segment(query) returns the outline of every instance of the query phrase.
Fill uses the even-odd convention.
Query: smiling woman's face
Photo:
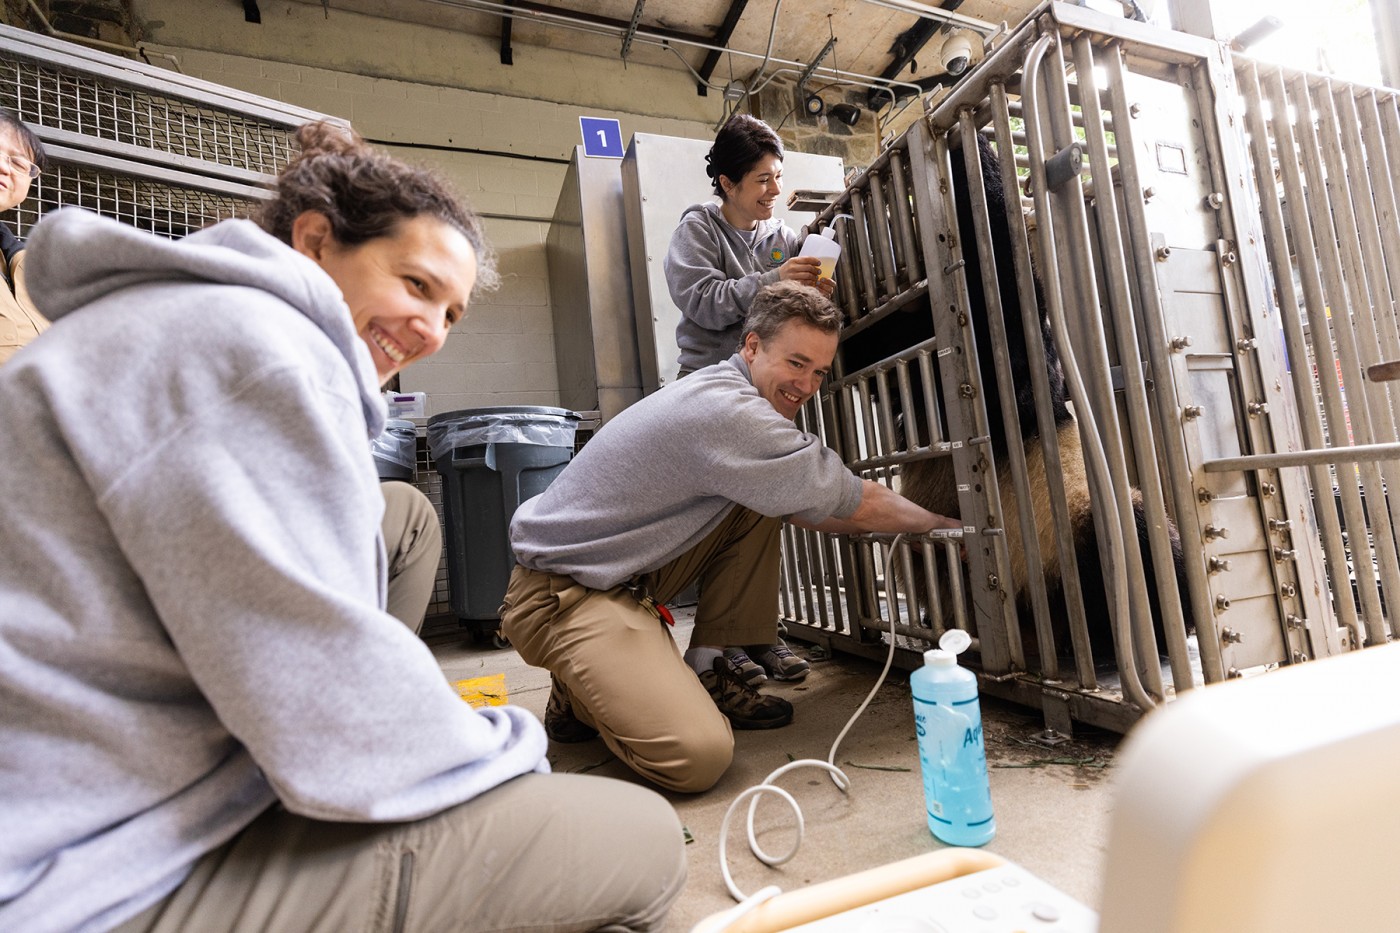
[[[737,184],[725,176],[721,176],[721,184],[725,194],[722,211],[729,222],[738,229],[752,230],[758,222],[772,218],[775,204],[782,191],[782,160],[776,156],[765,155],[756,162]]]
[[[338,285],[351,312],[357,332],[367,344],[382,383],[414,361],[430,356],[442,347],[449,328],[465,314],[477,273],[476,252],[461,231],[433,216],[420,216],[400,223],[393,233],[349,248],[335,241],[328,221],[319,213],[309,212],[298,218],[293,229],[293,246],[317,262]]]

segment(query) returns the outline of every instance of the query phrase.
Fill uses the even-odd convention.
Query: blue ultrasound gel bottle
[[[971,637],[963,630],[951,629],[940,638],[939,648],[925,652],[925,665],[910,675],[929,829],[938,840],[956,846],[981,846],[994,839],[995,829],[975,674],[957,665],[957,654],[969,647]]]

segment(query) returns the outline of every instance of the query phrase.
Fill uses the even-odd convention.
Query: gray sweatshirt
[[[374,366],[334,282],[315,264],[245,221],[227,221],[174,243],[70,208],[44,218],[29,241],[29,281],[36,303],[55,325],[0,370],[0,868],[0,930],[102,930],[120,923],[175,889],[198,858],[227,841],[277,800],[297,814],[330,821],[401,821],[435,814],[524,772],[547,770],[543,729],[527,712],[510,706],[474,711],[459,699],[422,641],[384,611],[385,555],[379,531],[383,502],[367,443],[385,419]]]
[[[845,468],[837,454],[777,412],[753,385],[747,365],[737,353],[725,362],[707,367],[642,399],[606,424],[543,493],[518,507],[509,532],[518,563],[532,569],[570,575],[585,586],[604,590],[661,566],[692,548],[716,527],[736,502],[767,516],[795,516],[815,524],[829,517],[848,518],[861,503],[862,481]]]
[[[739,348],[742,322],[759,288],[779,281],[778,267],[799,252],[800,237],[776,217],[759,223],[753,234],[744,234],[725,221],[717,203],[703,203],[686,208],[672,237],[664,266],[669,292],[682,314],[676,333],[681,368],[693,370],[725,360]]]

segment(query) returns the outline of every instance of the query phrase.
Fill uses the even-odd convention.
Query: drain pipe
[[[131,46],[119,44],[61,31],[52,25],[36,0],[27,0],[28,5],[41,24],[43,32],[51,37],[104,49],[109,49],[128,54],[134,51],[149,63],[148,55],[154,55],[168,59],[173,64],[175,72],[183,74],[178,58],[172,54],[150,50],[144,43],[139,42]]]

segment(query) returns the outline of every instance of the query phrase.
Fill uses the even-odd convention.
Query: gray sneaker
[[[785,643],[780,641],[773,645],[764,647],[752,647],[753,656],[770,677],[778,681],[789,682],[801,681],[807,676],[810,666],[808,662],[795,654]]]
[[[791,723],[794,713],[792,705],[783,698],[761,694],[755,688],[739,679],[724,657],[714,659],[712,670],[698,674],[700,681],[710,694],[716,705],[736,729],[766,729],[782,727]]]
[[[767,675],[763,667],[751,658],[745,649],[740,647],[728,647],[723,650],[723,657],[726,663],[739,679],[750,686],[757,686],[767,680]]]

